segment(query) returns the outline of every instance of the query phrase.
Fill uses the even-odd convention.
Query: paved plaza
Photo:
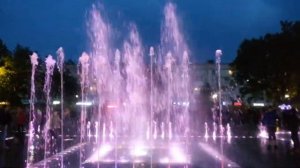
[[[300,153],[295,152],[291,149],[293,144],[289,137],[290,136],[288,132],[282,131],[277,132],[277,148],[272,147],[271,149],[266,148],[268,143],[266,138],[258,137],[255,131],[241,131],[245,128],[233,128],[232,136],[230,137],[225,136],[223,137],[218,136],[214,137],[210,136],[209,137],[203,136],[190,136],[189,143],[190,159],[189,164],[176,164],[170,165],[166,163],[160,163],[158,164],[153,161],[153,167],[186,167],[184,166],[199,168],[239,167],[261,168],[286,167],[300,167]],[[20,142],[13,136],[7,138],[7,146],[1,149],[1,167],[6,168],[12,167],[10,168],[24,167],[24,158],[26,158],[26,153],[25,146],[20,144]],[[66,143],[66,150],[64,153],[64,163],[65,167],[78,167],[79,163],[79,151],[80,147],[84,147],[84,145],[73,144],[72,138],[65,139]],[[150,167],[149,163],[140,162],[135,164],[129,163],[119,163],[115,164],[113,161],[109,163],[99,163],[100,167],[126,167]],[[46,161],[52,164],[47,166],[51,167],[60,167],[58,163],[60,162],[59,155],[57,155]],[[85,164],[85,167],[97,167],[97,163],[93,164]],[[40,162],[34,165],[37,167],[43,167],[43,162]]]

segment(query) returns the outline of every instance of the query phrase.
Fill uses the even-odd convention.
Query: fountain
[[[61,109],[61,116],[60,114],[61,124],[60,122],[61,128],[60,133],[62,137],[61,136],[60,147],[62,153],[64,149],[64,127],[63,129],[64,121],[64,99],[63,95],[64,91],[63,83],[64,63],[64,52],[62,47],[60,47],[57,51],[57,67],[60,73],[60,81],[61,87],[60,85],[61,91],[61,97],[60,101]],[[64,163],[64,157],[65,156],[61,155],[61,163],[59,164],[63,165]]]
[[[35,95],[35,74],[36,68],[38,64],[38,55],[35,53],[33,53],[30,57],[32,66],[31,83],[31,89],[30,100],[30,104],[29,123],[29,134],[27,148],[28,146],[27,155],[27,162],[26,167],[28,167],[33,163],[34,151],[34,144],[36,140],[35,137],[34,127],[35,125],[35,104],[34,102],[36,98]]]
[[[58,145],[53,143],[52,142],[53,136],[50,131],[52,123],[51,124],[52,121],[51,109],[51,99],[50,94],[51,88],[52,78],[54,67],[56,62],[50,54],[46,59],[45,64],[46,62],[46,70],[44,87],[44,91],[46,95],[46,112],[45,117],[46,121],[43,132],[44,144],[44,159],[54,154],[54,152],[58,152],[54,149],[54,145]],[[44,167],[48,166],[47,165],[46,161],[45,163],[44,161]]]
[[[48,119],[43,131],[45,140],[44,147],[44,160],[34,165],[48,167],[51,160],[59,160],[55,167],[65,167],[66,154],[78,149],[78,167],[100,166],[109,164],[117,167],[127,164],[137,165],[144,164],[150,167],[154,165],[182,165],[187,168],[191,160],[189,148],[190,139],[189,118],[190,93],[189,62],[189,49],[180,30],[175,7],[172,3],[168,3],[165,8],[160,44],[158,48],[150,47],[150,63],[145,63],[144,48],[137,27],[131,23],[129,27],[129,33],[120,50],[111,46],[111,28],[103,19],[100,13],[94,5],[90,13],[89,32],[91,43],[91,49],[89,53],[83,52],[79,59],[79,71],[81,90],[81,101],[76,104],[81,106],[80,117],[80,132],[78,144],[68,149],[64,149],[64,132],[61,128],[61,141],[55,152],[49,152],[49,140],[48,132],[51,113],[50,102],[51,78],[55,62],[50,55],[45,62],[47,68],[45,86],[47,101],[46,115]],[[57,65],[61,75],[61,91],[63,91],[63,66],[64,56],[63,51],[61,47],[57,52],[58,57]],[[61,111],[63,111],[63,93],[61,99]],[[63,116],[61,112],[61,125],[63,125]],[[33,69],[36,64],[32,63]]]
[[[164,12],[165,16],[159,53],[155,53],[154,47],[150,47],[150,66],[143,62],[144,56],[142,43],[136,26],[131,23],[129,34],[123,45],[122,50],[115,49],[115,55],[112,55],[112,48],[109,44],[111,30],[94,6],[91,12],[90,31],[92,46],[91,58],[90,63],[93,74],[87,74],[84,78],[89,81],[89,87],[94,87],[96,94],[86,92],[85,94],[97,95],[92,98],[96,110],[92,111],[92,118],[97,118],[99,130],[96,134],[102,136],[102,140],[89,144],[93,150],[83,164],[98,164],[111,162],[117,165],[125,162],[136,163],[144,162],[152,164],[157,164],[161,162],[159,158],[166,158],[168,164],[176,163],[189,164],[188,153],[186,145],[189,131],[188,120],[189,92],[188,49],[183,37],[180,32],[175,12],[175,6],[170,3],[166,5]],[[159,153],[166,156],[162,156],[156,157]],[[172,102],[178,102],[175,107]],[[89,119],[84,117],[84,121]],[[123,147],[118,147],[121,143]],[[174,153],[177,154],[175,158]]]

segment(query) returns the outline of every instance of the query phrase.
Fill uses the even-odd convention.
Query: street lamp
[[[286,99],[290,98],[290,95],[289,94],[285,94],[284,96]]]
[[[219,94],[215,93],[212,95],[212,99],[215,100],[217,99],[218,95]]]

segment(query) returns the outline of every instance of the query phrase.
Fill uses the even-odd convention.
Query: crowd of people
[[[269,145],[268,143],[267,147],[270,151],[271,148],[277,149],[277,144],[275,132],[277,127],[281,127],[281,129],[289,131],[291,135],[291,137],[290,137],[293,142],[293,152],[295,152],[300,153],[300,145],[298,133],[299,129],[300,120],[297,109],[291,106],[287,106],[280,109],[272,107],[269,107],[264,113],[261,120],[262,124],[266,127],[268,135]]]
[[[293,144],[292,152],[300,153],[300,146],[299,137],[298,133],[300,124],[300,114],[297,109],[290,105],[283,105],[279,107],[270,106],[257,108],[232,108],[224,107],[222,110],[222,123],[224,127],[227,124],[229,124],[237,130],[242,132],[244,134],[249,131],[252,135],[254,132],[259,133],[260,131],[260,124],[264,127],[268,134],[268,142],[267,149],[269,150],[278,148],[276,136],[275,132],[279,130],[286,131],[290,136],[289,138],[292,140]],[[220,113],[218,108],[214,107],[212,110],[213,117],[213,121],[218,124],[220,121]],[[240,130],[237,128],[241,128]]]
[[[298,129],[300,121],[297,109],[290,107],[285,107],[281,109],[277,107],[266,107],[258,110],[252,109],[243,110],[239,109],[235,109],[231,110],[224,108],[222,116],[223,118],[222,124],[230,123],[232,127],[243,125],[255,125],[256,127],[261,123],[264,125],[268,133],[269,139],[268,149],[277,149],[276,137],[275,133],[278,128],[286,130],[291,132],[291,138],[293,141],[295,151],[300,153],[300,145],[298,133]],[[16,141],[24,142],[25,138],[25,134],[28,130],[29,120],[29,109],[27,109],[23,106],[13,108],[9,106],[0,106],[0,142],[1,148],[7,148],[6,139],[8,135],[13,136]],[[46,122],[48,122],[48,126],[47,135],[51,137],[50,139],[55,141],[49,143],[59,143],[59,138],[62,129],[61,122],[61,116],[58,110],[53,110],[49,119],[45,120],[46,114],[38,109],[36,111],[34,129],[37,134],[44,134]],[[64,123],[63,127],[64,135],[67,136],[79,134],[78,129],[76,129],[76,123],[80,121],[77,116],[73,117],[70,109],[66,108],[63,113]],[[218,117],[217,112],[215,117]]]
[[[14,135],[17,139],[16,140],[23,142],[24,140],[24,134],[25,128],[27,124],[27,118],[25,110],[25,108],[21,107],[22,106],[13,109],[8,106],[2,106],[4,107],[0,107],[0,127],[1,135],[0,133],[1,139],[1,147],[3,148],[7,148],[6,139],[8,136],[8,135],[13,133]]]
[[[5,106],[0,106],[0,148],[8,148],[7,139],[12,139],[8,137],[13,137],[15,142],[25,143],[25,136],[28,132],[29,126],[29,109],[23,106],[13,107],[7,105]],[[49,136],[54,137],[53,139],[57,139],[61,133],[61,117],[59,112],[54,110],[51,114],[50,118],[47,121],[45,113],[38,109],[37,108],[35,115],[35,122],[33,125],[36,134],[44,134],[46,122],[49,122],[49,127],[47,131]],[[71,134],[74,134],[76,123],[78,119],[71,114],[71,110],[69,108],[65,108],[64,113],[64,124],[63,128],[65,136],[71,136]]]

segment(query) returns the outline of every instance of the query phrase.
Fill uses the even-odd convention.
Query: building
[[[211,94],[211,98],[217,100],[218,84],[218,80],[216,64],[209,62],[208,63],[198,64],[192,64],[190,65],[190,69],[191,89],[192,87],[194,93],[200,92],[202,90],[208,90]],[[229,64],[222,64],[221,67],[221,78],[222,100],[222,104],[225,105],[233,105],[233,103],[239,101],[240,94],[239,93],[239,88],[234,79],[232,76],[232,72],[230,68]]]

